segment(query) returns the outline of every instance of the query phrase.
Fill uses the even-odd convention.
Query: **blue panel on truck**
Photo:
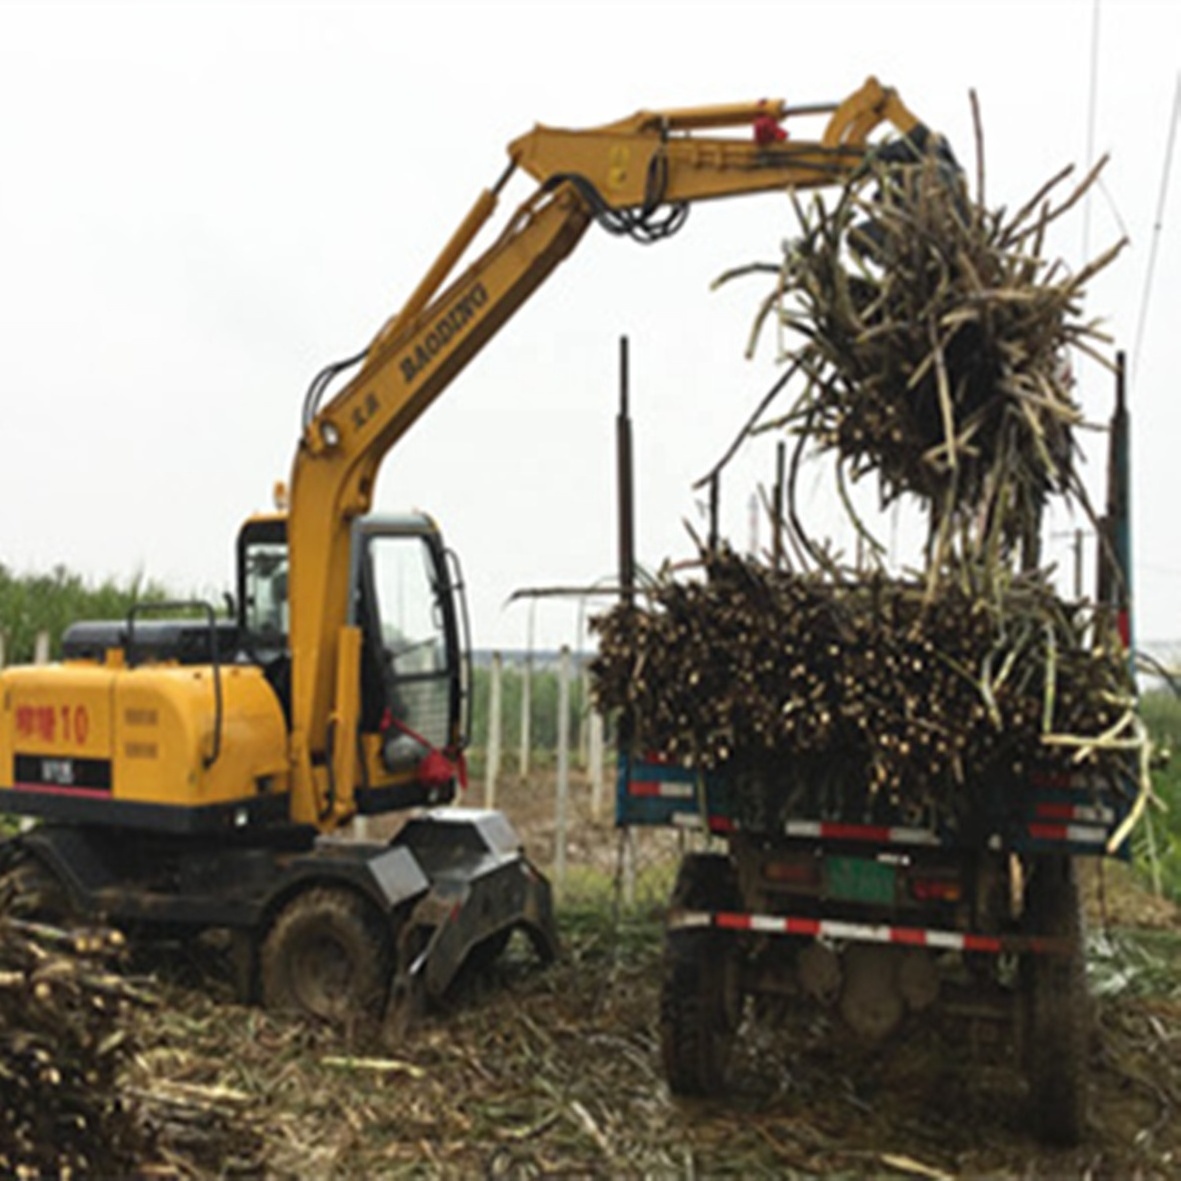
[[[1127,815],[1135,794],[1135,783],[1129,778],[1119,791],[1108,781],[1083,771],[1057,775],[1034,775],[1011,816],[1005,844],[1014,851],[1029,853],[1065,852],[1077,855],[1103,855],[1109,839]],[[1129,843],[1125,841],[1114,854],[1124,859],[1131,857]]]
[[[616,823],[621,826],[701,824],[699,793],[703,790],[702,777],[695,771],[656,759],[621,754],[617,761]]]

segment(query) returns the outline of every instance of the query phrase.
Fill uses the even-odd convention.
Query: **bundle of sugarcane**
[[[123,945],[114,932],[69,932],[0,915],[0,1174],[33,1178],[129,1175],[144,1146],[136,1118],[122,1100],[115,1079],[128,1051],[124,1031],[127,1010],[137,995],[122,977],[109,971],[110,959]]]
[[[595,621],[601,646],[591,674],[600,707],[628,711],[637,746],[693,768],[727,768],[740,793],[772,795],[778,813],[806,794],[808,806],[872,809],[881,803],[954,822],[973,806],[974,789],[1068,761],[1114,773],[1109,736],[1122,736],[1131,697],[1124,658],[1115,647],[1091,644],[1088,633],[1103,621],[1063,604],[1040,574],[1010,575],[1002,588],[989,571],[991,594],[979,594],[970,567],[930,585],[885,578],[779,571],[723,549],[703,553],[704,579],[691,581],[668,578],[657,584],[646,607],[619,607]]]
[[[1098,357],[1102,333],[1080,318],[1083,286],[1119,252],[1122,241],[1074,274],[1041,258],[1048,226],[1091,187],[1099,167],[1055,208],[1049,198],[1070,172],[1061,172],[1013,215],[985,208],[981,164],[975,200],[948,152],[888,152],[870,160],[830,209],[819,197],[810,208],[796,202],[801,232],[786,243],[781,265],[744,268],[729,275],[773,269],[776,282],[756,321],[755,336],[770,316],[795,335],[784,338],[787,358],[806,386],[789,412],[762,427],[782,425],[797,436],[797,446],[835,454],[841,484],[876,472],[883,504],[910,493],[929,506],[933,528],[933,565],[940,565],[948,548],[1035,552],[1043,504],[1049,492],[1086,496],[1075,471],[1073,429],[1081,422],[1065,357],[1074,348]]]

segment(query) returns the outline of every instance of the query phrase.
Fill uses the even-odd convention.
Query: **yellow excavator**
[[[61,663],[0,672],[0,811],[38,821],[0,848],[6,889],[16,901],[135,927],[232,932],[244,997],[334,1020],[362,1009],[406,1013],[443,994],[465,962],[496,956],[514,929],[524,930],[543,961],[558,947],[548,883],[526,858],[510,822],[498,812],[449,806],[462,779],[469,699],[465,610],[458,564],[429,516],[371,516],[371,493],[384,455],[576,245],[592,222],[646,242],[667,237],[682,225],[689,203],[761,191],[834,185],[849,179],[876,150],[922,152],[933,138],[892,91],[872,78],[840,104],[792,108],[780,101],[649,112],[587,131],[537,127],[509,145],[510,164],[492,189],[484,191],[416,290],[358,358],[325,368],[309,389],[285,509],[246,521],[238,536],[235,618],[222,618],[208,604],[139,605],[123,621],[75,623],[64,635]],[[489,248],[461,271],[460,262],[518,168],[538,182]],[[347,839],[338,831],[356,816],[414,810],[391,842]],[[820,140],[795,140],[784,124],[801,115],[828,117]],[[898,134],[883,147],[871,145],[871,134],[886,123]]]

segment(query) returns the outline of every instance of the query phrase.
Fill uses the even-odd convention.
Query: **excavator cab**
[[[437,524],[423,513],[394,516],[364,516],[352,528],[349,626],[360,630],[358,736],[361,775],[353,796],[358,812],[366,814],[453,800],[469,732],[470,676],[465,597],[457,557],[445,547]],[[290,559],[285,516],[254,517],[242,527],[238,542],[238,628],[244,655],[262,668],[289,720],[291,707],[288,580]]]

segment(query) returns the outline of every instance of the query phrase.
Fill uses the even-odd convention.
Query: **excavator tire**
[[[507,947],[514,930],[510,927],[497,932],[476,944],[468,954],[465,966],[475,973],[487,972],[501,956]]]
[[[1031,955],[1025,959],[1026,1061],[1031,1110],[1035,1132],[1043,1142],[1061,1146],[1076,1146],[1084,1133],[1086,1121],[1086,1084],[1090,1013],[1085,971],[1083,928],[1078,890],[1070,858],[1046,858],[1036,869],[1030,883],[1027,902],[1029,929],[1035,933],[1069,940],[1072,948],[1067,955]]]
[[[74,911],[65,886],[39,857],[25,850],[13,853],[0,873],[0,912],[19,919],[60,925],[73,917]]]
[[[714,930],[683,929],[666,932],[664,966],[660,1006],[660,1045],[666,1077],[672,1094],[687,1097],[708,1097],[725,1093],[727,1072],[739,1022],[740,999],[734,986],[734,942]],[[737,887],[731,867],[724,858],[710,855],[690,855],[683,861],[673,893],[673,907],[725,910],[736,905]]]
[[[367,898],[345,887],[321,886],[305,890],[288,902],[275,919],[262,943],[259,964],[262,999],[267,1009],[298,1012],[336,1025],[365,1017],[380,1018],[385,1001],[393,965],[392,939],[377,909]]]

